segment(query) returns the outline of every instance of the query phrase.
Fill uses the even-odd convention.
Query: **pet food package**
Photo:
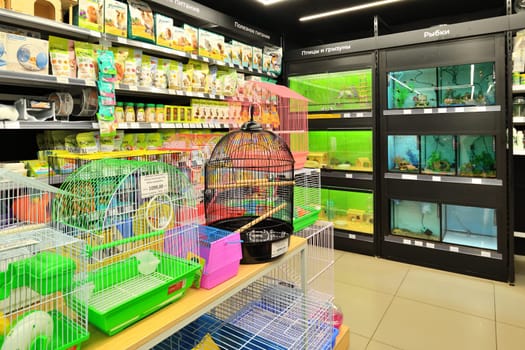
[[[168,85],[169,89],[180,90],[182,86],[183,65],[182,62],[177,61],[173,60],[170,60],[169,64],[168,77]]]
[[[224,63],[229,64],[233,64],[232,50],[233,50],[232,44],[230,43],[225,42],[224,45],[224,55],[223,59]]]
[[[240,42],[233,40],[231,42],[232,51],[231,49],[232,55],[232,61],[231,63],[235,65],[240,66],[242,65],[242,48],[243,44]]]
[[[154,18],[153,13],[149,5],[145,2],[138,0],[128,0],[128,38],[154,43],[155,41],[155,37]]]
[[[272,56],[268,54],[264,53],[263,54],[262,67],[262,71],[265,72],[269,72],[272,62]]]
[[[74,15],[74,24],[80,27],[101,32],[104,30],[104,0],[78,0],[78,5],[75,6]]]
[[[171,61],[172,60],[168,59],[159,58],[158,60],[157,67],[154,78],[154,85],[156,88],[165,89],[168,87],[168,73],[171,65]]]
[[[283,52],[281,47],[264,47],[264,49],[263,53],[270,56],[271,58],[269,66],[269,72],[272,73],[279,74],[281,73]]]
[[[96,51],[102,47],[91,43],[75,41],[75,52],[77,67],[77,78],[82,79],[95,81],[97,80],[98,68],[97,64]]]
[[[48,75],[49,53],[49,44],[47,40],[44,40],[7,33],[0,32],[0,45],[2,49],[0,52],[0,63],[1,61],[0,69],[15,72],[32,73]]]
[[[116,83],[120,83],[123,82],[124,76],[125,67],[125,63],[130,52],[130,49],[125,47],[111,47],[109,48],[113,53],[115,62],[116,76]]]
[[[188,39],[186,31],[182,27],[174,26],[172,28],[172,37],[171,48],[177,50],[181,51],[185,51],[186,47],[190,47],[190,42]]]
[[[224,36],[206,30],[200,29],[198,31],[198,39],[199,43],[198,50],[198,55],[214,59],[220,60],[224,60]]]
[[[171,47],[173,38],[173,19],[160,14],[155,14],[156,43],[157,45],[167,47]]]
[[[262,68],[263,51],[262,48],[254,47],[253,47],[253,53],[252,64],[252,68],[255,70],[261,70]]]
[[[193,66],[192,90],[192,91],[197,92],[209,92],[210,87],[209,74],[209,67],[207,63],[202,62],[198,61],[190,60],[188,64]]]
[[[198,54],[198,49],[199,45],[198,38],[198,29],[195,27],[191,26],[187,24],[184,24],[183,28],[184,28],[186,34],[187,40],[188,41],[184,51],[189,52],[193,54]]]
[[[252,46],[246,44],[242,44],[242,60],[241,58],[242,63],[242,67],[248,69],[252,69],[253,57],[253,50]]]
[[[74,41],[69,39],[52,36],[49,36],[49,43],[50,59],[52,70],[52,76],[61,77],[76,78],[76,63],[74,47]]]
[[[127,37],[127,33],[128,29],[127,25],[128,19],[128,7],[126,3],[120,1],[114,0],[105,0],[104,13],[104,32],[110,34],[123,37]]]

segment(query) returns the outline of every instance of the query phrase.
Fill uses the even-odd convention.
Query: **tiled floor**
[[[342,308],[344,315],[344,323],[349,327],[351,332],[349,349],[354,350],[525,350],[525,256],[516,256],[516,286],[511,286],[504,283],[440,271],[347,252],[335,251],[335,302]]]

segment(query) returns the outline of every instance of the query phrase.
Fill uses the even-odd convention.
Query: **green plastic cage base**
[[[293,222],[293,233],[298,232],[314,224],[318,219],[320,211],[320,209],[306,209],[310,212],[309,213],[297,218],[294,217]]]
[[[67,350],[71,349],[80,350],[80,344],[88,340],[90,335],[87,329],[84,328],[56,310],[48,312],[53,321],[53,335],[49,339],[45,336],[35,337],[35,339],[30,340],[25,337],[19,339],[25,343],[29,341],[29,349],[48,350]],[[3,349],[5,337],[0,334],[0,349]],[[34,311],[29,311],[19,318],[18,322],[22,321],[24,317],[29,316]],[[16,322],[12,327],[16,330]]]
[[[201,268],[199,264],[173,256],[157,252],[153,252],[160,261],[155,271],[150,274],[141,274],[138,270],[138,260],[132,257],[120,262],[112,264],[91,273],[88,279],[94,284],[94,291],[89,299],[88,312],[88,321],[108,335],[113,335],[141,319],[149,315],[168,304],[180,299],[188,288],[193,284],[196,274]],[[111,285],[107,285],[109,281]]]

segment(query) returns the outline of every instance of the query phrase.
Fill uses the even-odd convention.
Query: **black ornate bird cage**
[[[205,208],[207,225],[232,231],[237,231],[241,234],[243,256],[241,263],[247,264],[269,261],[287,252],[289,243],[289,237],[293,230],[294,158],[287,144],[278,135],[263,129],[260,125],[252,120],[242,125],[241,129],[227,134],[218,141],[205,167]]]

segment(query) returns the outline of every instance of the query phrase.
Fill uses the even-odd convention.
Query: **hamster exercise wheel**
[[[274,133],[262,129],[259,124],[249,121],[242,126],[240,130],[231,132],[220,139],[212,152],[211,156],[205,167],[205,208],[207,225],[239,233],[241,234],[243,257],[240,263],[255,263],[268,261],[283,254],[288,250],[289,236],[293,231],[292,220],[293,216],[294,159],[287,144]]]
[[[58,195],[55,202],[57,220],[71,226],[84,229],[88,234],[82,237],[87,243],[88,267],[88,281],[94,285],[89,300],[89,321],[108,334],[114,334],[165,305],[179,299],[193,282],[200,265],[187,259],[189,253],[198,253],[198,228],[195,222],[196,214],[194,190],[187,177],[174,167],[162,162],[149,162],[114,159],[104,159],[87,163],[67,178],[60,188],[74,195],[73,200]]]

